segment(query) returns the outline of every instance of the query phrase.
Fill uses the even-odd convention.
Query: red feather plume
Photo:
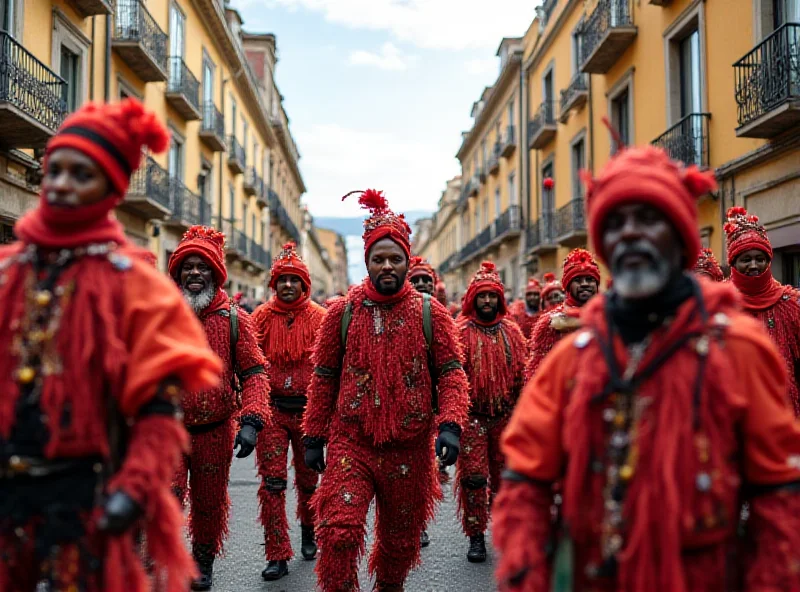
[[[726,217],[729,219],[740,216],[746,216],[748,212],[744,207],[739,206],[735,206],[730,208],[727,212]]]

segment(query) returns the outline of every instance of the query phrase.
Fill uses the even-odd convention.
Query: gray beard
[[[636,246],[639,250],[650,254],[653,260],[652,265],[644,269],[630,270],[616,270],[617,263],[626,250],[634,250],[624,245],[619,245],[611,257],[612,263],[613,290],[624,299],[642,299],[654,296],[664,289],[670,278],[670,267],[668,261],[664,258],[648,244],[639,242]]]
[[[200,293],[194,293],[183,288],[182,291],[184,298],[196,314],[200,313],[208,307],[214,298],[216,291],[216,286],[214,281],[212,281]]]

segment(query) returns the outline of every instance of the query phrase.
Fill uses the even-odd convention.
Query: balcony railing
[[[148,156],[142,164],[133,174],[124,201],[120,204],[121,208],[147,219],[162,219],[171,213],[171,199],[170,182],[168,172]]]
[[[516,146],[516,133],[514,125],[510,125],[506,128],[501,147],[501,157],[508,157],[515,150]]]
[[[594,12],[590,15],[581,30],[582,39],[581,68],[583,72],[603,74],[609,70],[631,44],[636,36],[637,30],[632,21],[629,0],[599,0]]]
[[[665,150],[672,159],[680,161],[687,165],[694,165],[705,168],[709,167],[709,152],[708,123],[711,115],[707,113],[693,113],[684,117],[668,130],[652,142],[652,144]]]
[[[282,204],[277,194],[270,189],[269,192],[269,204],[270,214],[273,218],[299,246],[301,239],[299,230]]]
[[[553,138],[557,130],[557,125],[555,120],[554,105],[554,101],[544,101],[539,107],[529,122],[528,133],[529,148],[534,149],[540,149],[547,145]]]
[[[501,241],[506,238],[518,233],[520,230],[519,206],[509,206],[504,212],[464,246],[460,253],[460,260],[464,260],[468,259],[484,250],[488,247]]]
[[[558,209],[555,215],[555,235],[560,243],[568,246],[577,245],[585,241],[586,233],[586,225],[584,205],[584,200],[581,196],[572,200],[564,206]]]
[[[201,115],[200,106],[200,85],[198,80],[187,66],[183,59],[178,56],[169,57],[169,79],[165,96],[175,110],[179,112],[185,120],[199,120]]]
[[[472,176],[470,180],[469,189],[470,189],[469,194],[470,196],[475,195],[479,193],[481,181],[480,177],[477,173]]]
[[[438,270],[440,274],[445,274],[454,269],[460,260],[460,254],[458,251],[453,253],[443,261],[440,265]]]
[[[259,195],[263,186],[263,181],[256,171],[255,167],[251,166],[247,168],[244,178],[243,185],[244,192],[249,195]]]
[[[249,259],[265,269],[269,269],[270,263],[268,253],[264,248],[253,239],[249,238],[248,241],[248,255]]]
[[[62,122],[66,113],[66,104],[63,98],[67,83],[35,57],[6,32],[0,30],[0,145],[6,148],[42,148]]]
[[[542,252],[556,250],[557,246],[555,238],[554,212],[546,212],[539,218],[529,226],[526,232],[526,247],[528,252]]]
[[[582,73],[578,73],[573,78],[567,88],[562,90],[560,94],[560,121],[564,124],[567,120],[572,109],[578,110],[585,104],[588,98],[588,89],[586,81],[586,76]]]
[[[738,108],[738,136],[761,138],[770,138],[800,123],[800,24],[790,23],[779,28],[734,65],[735,75],[735,96]]]
[[[500,155],[501,151],[501,146],[498,141],[494,146],[492,150],[491,155],[488,162],[488,171],[491,176],[499,172]]]
[[[213,103],[210,102],[203,105],[203,113],[199,135],[200,139],[212,150],[216,152],[222,152],[226,150],[225,135],[225,126],[223,116]]]
[[[167,35],[158,25],[141,0],[116,0],[114,15],[114,27],[112,39],[112,46],[115,50],[139,78],[146,82],[167,81]]]
[[[240,144],[235,135],[230,135],[228,142],[228,163],[229,167],[234,174],[241,174],[245,171],[246,159],[246,153],[244,147]]]
[[[181,180],[173,177],[169,181],[172,214],[170,222],[175,225],[183,227],[188,227],[194,225],[211,223],[211,209],[210,204],[206,203],[200,196],[192,192],[185,186]]]

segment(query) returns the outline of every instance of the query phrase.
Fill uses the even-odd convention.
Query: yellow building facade
[[[299,242],[301,219],[300,198],[305,189],[299,171],[298,156],[274,80],[274,36],[244,34],[239,13],[216,0],[44,0],[40,2],[5,0],[0,58],[5,67],[0,74],[0,215],[4,238],[9,238],[12,222],[36,202],[37,174],[42,149],[65,115],[87,101],[115,101],[127,97],[138,97],[168,125],[172,139],[167,154],[147,156],[132,178],[130,189],[116,213],[131,241],[154,250],[161,270],[186,229],[193,224],[212,224],[226,233],[226,254],[230,279],[227,289],[261,299],[264,295],[264,282],[274,248],[285,235]],[[256,74],[260,46],[271,47],[270,84]]]
[[[800,76],[800,1],[792,0],[546,0],[522,40],[522,104],[518,125],[525,128],[524,155],[520,163],[522,217],[524,230],[518,259],[522,273],[559,272],[562,260],[571,248],[588,245],[583,196],[578,172],[584,168],[597,174],[617,149],[602,119],[607,118],[627,145],[660,145],[678,160],[716,170],[720,190],[699,200],[699,231],[703,242],[724,262],[723,218],[729,206],[744,205],[767,226],[776,253],[772,271],[779,280],[797,285],[800,280]],[[461,145],[465,173],[472,174],[470,156]],[[453,257],[469,261],[462,251],[468,243],[460,242]],[[463,219],[468,237],[475,236],[471,221]],[[482,125],[478,118],[468,138]]]
[[[316,227],[316,234],[322,246],[327,252],[329,256],[332,269],[332,290],[329,295],[337,294],[346,295],[349,286],[347,252],[346,243],[343,236],[332,229]]]

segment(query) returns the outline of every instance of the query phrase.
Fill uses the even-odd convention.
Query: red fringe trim
[[[295,362],[308,357],[313,348],[316,332],[320,325],[325,314],[326,310],[309,299],[304,306],[295,311],[285,312],[278,309],[273,302],[274,298],[267,303],[259,307],[253,314],[253,322],[258,334],[259,343],[269,361]]]

